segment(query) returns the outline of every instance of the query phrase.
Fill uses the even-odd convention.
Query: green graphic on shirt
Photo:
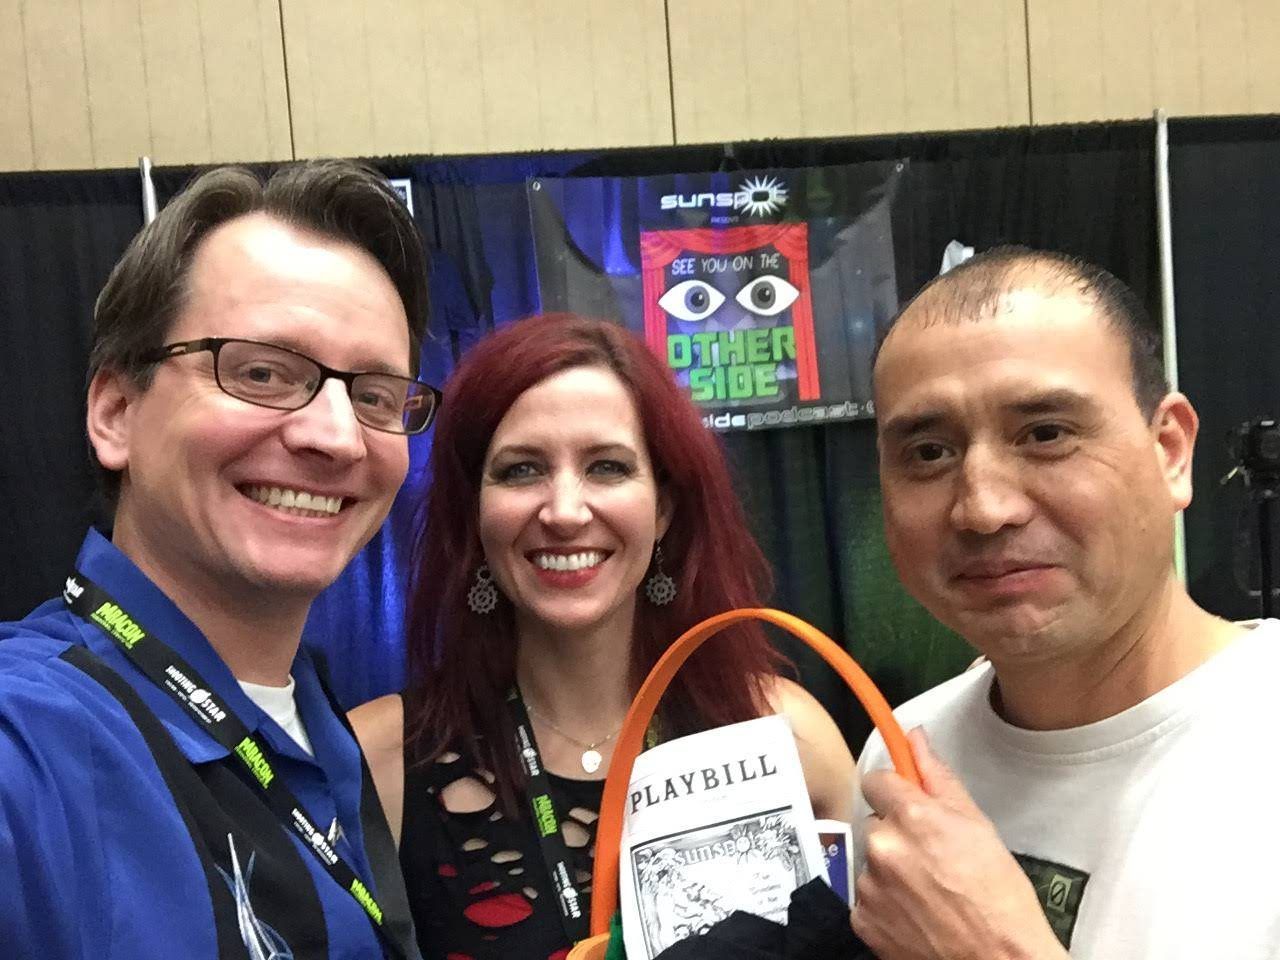
[[[1090,875],[1080,870],[1015,852],[1013,855],[1030,879],[1052,929],[1064,948],[1069,949],[1084,890]]]

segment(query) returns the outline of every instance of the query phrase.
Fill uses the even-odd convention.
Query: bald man
[[[1165,388],[1155,337],[1133,292],[1104,270],[1060,254],[1005,247],[976,257],[928,285],[904,310],[885,340],[874,370],[886,536],[897,571],[910,593],[986,658],[980,665],[900,707],[925,781],[921,790],[889,771],[883,743],[873,735],[861,759],[866,804],[854,928],[881,958],[1274,958],[1280,956],[1280,904],[1270,870],[1280,859],[1280,828],[1274,815],[1280,780],[1269,747],[1276,724],[1273,687],[1280,678],[1280,624],[1269,620],[1247,631],[1197,607],[1173,571],[1173,519],[1191,500],[1191,462],[1198,418],[1187,397]]]

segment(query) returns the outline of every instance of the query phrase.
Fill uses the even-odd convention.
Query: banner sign
[[[837,167],[624,178],[577,178],[531,181],[529,191],[542,308],[615,319],[641,335],[703,410],[706,425],[721,430],[766,428],[873,416],[869,371],[877,338],[898,307],[891,209],[904,163],[880,162]]]

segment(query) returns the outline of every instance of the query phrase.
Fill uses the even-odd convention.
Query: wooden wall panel
[[[292,157],[279,15],[276,0],[137,0],[146,72],[146,90],[141,98],[149,107],[153,161],[164,164],[278,160]]]
[[[156,163],[206,162],[213,157],[209,107],[205,93],[205,60],[196,0],[139,0],[147,87],[142,96],[150,111],[152,130],[151,156]]]
[[[371,141],[379,146],[378,152],[388,154],[410,154],[421,152],[423,143],[430,143],[430,103],[426,70],[422,68],[433,52],[423,44],[424,30],[433,13],[421,3],[404,3],[399,0],[375,0],[365,5],[370,21],[383,29],[366,32],[370,43],[369,74],[372,120]],[[369,152],[366,146],[354,153]]]
[[[442,0],[373,0],[284,0],[284,29],[297,156],[424,153],[449,154],[672,143],[662,0],[597,0],[484,0],[463,4]]]
[[[60,168],[88,168],[94,165],[82,22],[78,0],[46,0],[38,5],[28,2],[22,4],[22,23],[28,75],[34,167],[38,169]]]
[[[761,135],[751,121],[750,101],[754,98],[774,93],[753,88],[748,54],[750,25],[745,22],[751,0],[709,0],[705,3],[668,0],[671,65],[677,142],[683,143],[755,138]],[[797,104],[780,104],[780,96],[764,105],[774,109],[767,126],[783,131],[796,127]],[[760,30],[765,43],[786,43],[770,31]],[[768,74],[767,64],[760,71]]]
[[[1026,124],[1029,116],[1024,6],[1019,0],[801,0],[793,6],[766,10],[751,0],[669,0],[671,51],[677,138],[683,143],[766,137],[803,137]]]
[[[98,167],[128,166],[135,163],[151,142],[151,130],[146,92],[147,88],[138,0],[95,0],[80,5],[84,41],[84,63],[91,129],[92,165]]]
[[[1197,115],[1280,112],[1280,4],[1273,0],[1155,0],[1142,4],[1095,0],[1028,0],[1028,33],[1032,67],[1033,119],[1036,123],[1072,122],[1149,116],[1156,107],[1165,107],[1172,115]]]
[[[131,166],[145,153],[161,164],[283,159],[292,156],[278,8],[273,0],[0,0],[0,83],[7,92],[0,107],[0,169],[55,169]]]
[[[279,7],[276,0],[198,0],[196,19],[199,24],[209,131],[209,162],[291,159],[292,152]]]
[[[542,83],[537,36],[540,3],[518,0],[503,2],[481,1],[474,4],[482,53],[480,77],[483,100],[478,104],[483,110],[486,129],[486,148],[493,150],[514,150],[542,146]],[[560,56],[573,56],[567,43]],[[584,114],[580,119],[584,125],[590,121]]]
[[[383,27],[394,30],[395,24],[381,24],[377,18],[366,19],[361,0],[327,0],[323,2],[286,2],[283,25],[295,151],[298,157],[362,155],[374,137],[368,30]]]
[[[894,130],[903,125],[908,113],[908,85],[906,48],[900,5],[872,0],[849,0],[845,11],[851,45],[844,55],[853,61],[853,87],[845,93],[854,105],[856,124],[851,129],[833,132],[848,134]],[[825,7],[832,7],[832,0],[820,0]]]
[[[532,0],[488,0],[476,4],[479,45],[483,51],[480,74],[486,151],[658,145],[672,143],[666,34],[662,0]],[[437,152],[454,152],[450,144],[438,140]]]
[[[22,5],[20,0],[0,0],[0,89],[5,93],[0,98],[0,170],[26,170],[35,168],[31,106]]]
[[[801,48],[805,51],[799,76],[800,96],[804,103],[805,128],[810,136],[838,136],[858,128],[858,117],[853,92],[859,88],[858,69],[867,65],[849,54],[861,30],[850,11],[845,17],[823,17],[830,0],[800,0],[796,6],[796,27]]]
[[[578,135],[563,146],[612,146],[673,144],[669,65],[666,26],[662,2],[625,0],[597,0],[586,3],[590,42],[590,59],[587,68],[596,79],[593,122],[596,132],[594,141],[584,144]],[[557,49],[553,42],[551,56],[556,56]],[[560,3],[572,9],[574,3]]]
[[[476,3],[458,3],[453,0],[427,0],[425,21],[418,36],[428,102],[429,149],[434,152],[465,153],[483,152],[489,142],[484,80],[482,71],[485,58],[483,52],[484,39]]]
[[[961,115],[971,127],[984,128],[1015,124],[1022,125],[1030,122],[1030,96],[1026,36],[1026,10],[1021,0],[972,0],[953,7],[957,65],[964,76],[956,78],[956,100]]]
[[[1280,0],[799,0],[772,8],[752,0],[222,0],[0,0],[0,170],[124,166],[145,152],[162,164],[285,159],[295,155],[465,154],[899,132],[1146,117],[1158,105],[1177,115],[1280,112]]]

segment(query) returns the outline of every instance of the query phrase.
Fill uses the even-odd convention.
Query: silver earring
[[[475,581],[468,591],[467,598],[467,604],[470,610],[479,615],[485,615],[490,613],[496,608],[498,600],[498,591],[493,581],[492,574],[488,565],[482,562],[476,572]]]
[[[663,553],[660,543],[655,544],[652,566],[652,572],[645,582],[645,592],[650,603],[656,606],[666,606],[674,600],[677,594],[677,587],[675,582],[663,569]]]

